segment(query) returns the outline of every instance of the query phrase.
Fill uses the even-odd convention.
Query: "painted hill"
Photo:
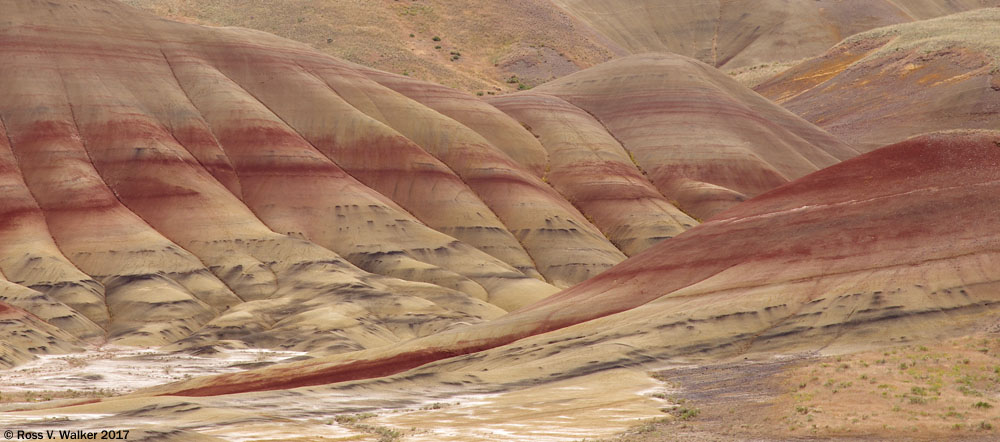
[[[857,155],[854,149],[745,88],[712,67],[685,57],[665,54],[648,54],[620,59],[560,79],[529,91],[489,100],[531,128],[547,147],[559,143],[586,153],[598,149],[619,153],[617,164],[628,164],[620,155],[623,147],[634,166],[641,170],[668,201],[699,219],[706,219],[739,202],[807,174]],[[558,189],[564,173],[572,176],[582,170],[578,165],[569,164],[553,172],[551,178]],[[589,126],[595,132],[609,131],[615,139],[603,139],[581,132]],[[565,150],[558,157],[564,161],[573,161]],[[599,148],[580,143],[584,140],[599,143]]]
[[[172,19],[212,25],[237,26],[264,31],[307,44],[328,54],[381,70],[411,76],[471,92],[496,93],[539,84],[623,55],[666,51],[694,58],[742,77],[764,78],[762,73],[776,74],[793,62],[820,55],[846,37],[873,28],[931,18],[988,6],[1000,6],[999,0],[759,0],[664,1],[571,0],[463,1],[423,0],[402,2],[261,0],[250,3],[231,0],[125,0],[129,4]]]
[[[458,328],[396,346],[235,374],[199,379],[150,391],[157,394],[200,396],[288,388],[390,375],[423,366],[398,379],[428,378],[444,381],[468,376],[505,385],[531,385],[666,358],[719,358],[764,352],[843,351],[961,335],[994,324],[1000,301],[998,214],[1000,175],[1000,132],[954,132],[924,136],[893,145],[809,175],[738,206],[672,240],[660,244],[601,275],[533,305],[486,323]],[[952,223],[932,222],[947,215]]]
[[[384,71],[402,74],[471,92],[494,93],[505,90],[516,90],[521,84],[534,85],[627,54],[625,50],[547,0],[488,1],[476,0],[457,2],[443,0],[395,1],[340,0],[304,1],[266,0],[249,3],[235,0],[124,0],[129,4],[171,19],[218,26],[236,26],[259,30],[304,43],[330,55]]]
[[[33,404],[26,410],[1,415],[9,425],[29,425],[48,415],[70,416],[70,424],[96,427],[141,422],[169,435],[234,437],[247,434],[308,435],[320,431],[345,437],[404,435],[406,440],[495,440],[499,433],[512,440],[567,439],[603,435],[633,418],[651,418],[635,431],[636,437],[715,439],[733,434],[776,439],[811,437],[906,438],[916,432],[931,439],[986,440],[996,431],[975,422],[996,422],[987,407],[968,407],[971,401],[988,402],[992,396],[970,396],[989,383],[982,394],[995,394],[996,341],[1000,250],[997,211],[1000,180],[1000,132],[957,131],[918,137],[816,172],[744,203],[670,241],[663,242],[598,277],[538,303],[489,322],[455,328],[404,343],[233,374],[193,379],[119,398],[58,403],[58,411]],[[725,401],[710,419],[737,420],[721,433],[705,432],[696,414],[706,397]],[[811,416],[832,426],[818,430],[795,425]],[[844,427],[836,423],[873,411],[869,422]],[[977,331],[986,334],[954,342],[946,338]],[[944,415],[947,403],[962,407],[961,416]],[[748,408],[751,418],[732,414],[734,403]],[[751,426],[746,419],[776,421]],[[938,407],[934,388],[946,403]],[[877,351],[842,355],[872,347]],[[944,379],[961,383],[934,386]],[[925,418],[920,411],[942,411]]]
[[[877,29],[850,37],[823,55],[804,62],[758,86],[755,90],[865,151],[927,131],[967,128],[995,129],[1000,119],[1000,39],[994,31],[1000,24],[1000,8],[989,8],[923,21]]]
[[[412,440],[572,440],[608,436],[645,417],[684,424],[699,411],[681,403],[677,372],[716,373],[727,363],[755,396],[770,363],[803,363],[784,379],[817,378],[796,389],[829,398],[816,374],[850,369],[807,358],[872,349],[887,357],[868,373],[888,378],[880,414],[900,403],[936,402],[913,379],[947,389],[933,413],[938,420],[982,418],[975,436],[995,436],[988,409],[995,395],[1000,301],[1000,132],[964,130],[923,135],[861,155],[836,137],[743,87],[708,64],[681,55],[647,54],[623,57],[519,93],[484,98],[333,58],[301,43],[246,29],[209,27],[168,21],[109,0],[0,0],[0,269],[0,427],[19,429],[134,428],[139,439],[312,438],[395,439],[403,428]],[[959,387],[915,370],[908,350],[886,355],[888,346],[977,339],[991,337],[966,349]],[[790,403],[774,399],[765,406],[786,407],[770,421],[784,427],[809,419]],[[921,428],[908,410],[891,418],[939,440],[953,435],[951,427]],[[839,403],[821,422],[860,419]],[[876,424],[872,434],[834,428],[823,434],[885,438]],[[949,365],[952,355],[923,355],[920,360]],[[710,396],[717,388],[695,383],[696,395]],[[35,403],[40,391],[66,400]],[[943,410],[962,401],[974,411]],[[877,385],[875,379],[851,378],[861,386]]]
[[[698,62],[673,56],[627,58],[524,96],[529,101],[543,92],[565,97],[552,108],[567,119],[582,118],[595,141],[595,157],[578,148],[565,122],[546,122],[526,114],[521,122],[472,95],[330,58],[306,46],[255,31],[211,28],[162,20],[109,0],[65,2],[6,1],[0,27],[0,91],[0,178],[4,224],[0,225],[0,270],[8,285],[0,299],[68,333],[41,347],[29,342],[18,349],[44,355],[88,343],[157,346],[175,343],[174,349],[264,347],[334,353],[377,347],[500,316],[590,278],[658,242],[698,223],[673,205],[676,198],[703,216],[743,196],[719,203],[712,187],[732,185],[726,196],[758,193],[854,154],[841,143]],[[683,196],[664,186],[683,156],[725,147],[734,159],[699,156]],[[651,154],[677,133],[659,130],[663,124],[687,124],[724,141],[690,138],[678,155]],[[733,114],[728,121],[703,117],[698,108]],[[5,359],[4,366],[24,361],[23,355]],[[736,164],[714,168],[716,159]],[[581,162],[594,166],[582,175]],[[545,133],[531,134],[532,123]]]
[[[792,61],[819,54],[850,35],[877,27],[925,19],[978,8],[1000,5],[995,0],[929,0],[907,1],[881,0],[799,0],[795,1],[743,0],[680,1],[644,0],[625,3],[611,0],[551,0],[631,52],[670,52],[688,56],[727,70],[748,66]]]

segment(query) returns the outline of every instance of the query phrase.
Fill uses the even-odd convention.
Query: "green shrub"
[[[678,418],[682,420],[688,420],[698,416],[700,414],[700,410],[696,408],[681,408],[678,414]]]

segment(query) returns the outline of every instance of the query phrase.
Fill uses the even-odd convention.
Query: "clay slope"
[[[579,189],[578,200],[600,199],[609,194],[628,199],[660,197],[699,219],[706,219],[739,202],[807,174],[857,155],[854,149],[745,88],[712,67],[686,57],[666,54],[647,54],[619,59],[560,79],[529,91],[490,100],[494,105],[530,127],[557,162],[548,177],[557,189],[568,187]],[[640,170],[656,188],[612,189],[594,179],[602,170]],[[595,220],[598,225],[613,226],[618,222],[604,218],[625,215],[609,213]],[[588,195],[580,181],[594,182],[599,195]],[[642,219],[644,208],[631,213]],[[644,183],[635,174],[629,182]],[[614,137],[600,136],[608,132]]]
[[[168,18],[212,25],[239,26],[268,32],[308,44],[326,53],[381,70],[408,75],[468,91],[489,94],[540,84],[619,56],[652,52],[670,52],[692,57],[730,72],[752,85],[782,70],[792,62],[819,55],[849,35],[879,27],[925,19],[1000,4],[997,0],[715,0],[707,1],[525,0],[498,2],[481,0],[457,2],[428,0],[406,2],[262,0],[249,4],[232,0],[125,0],[130,4]]]
[[[652,52],[670,52],[693,57],[717,67],[728,69],[796,60],[820,54],[847,36],[877,27],[923,19],[1000,4],[994,0],[929,0],[907,1],[881,0],[741,0],[681,1],[649,0],[623,2],[611,0],[551,0],[555,3],[633,53]]]
[[[0,366],[9,367],[34,359],[36,353],[63,353],[82,350],[79,346],[80,342],[77,338],[40,318],[7,302],[0,301],[0,325],[2,332],[0,343]],[[59,304],[54,307],[51,301],[40,299],[44,296],[5,281],[0,286],[0,299],[8,300],[14,298],[13,302],[22,303],[42,304],[41,311],[59,309]],[[63,313],[69,310],[62,307]]]
[[[403,377],[442,375],[449,379],[487,379],[509,386],[579,375],[603,369],[671,357],[716,357],[757,352],[850,349],[957,335],[993,323],[1000,303],[1000,211],[1000,132],[952,132],[914,138],[819,171],[738,206],[672,240],[660,244],[601,275],[536,304],[490,322],[452,330],[396,346],[242,373],[199,379],[151,391],[158,394],[205,395],[288,388],[389,375],[439,360]],[[446,358],[488,350],[454,359]]]
[[[989,8],[923,21],[877,29],[848,38],[822,56],[808,60],[758,86],[755,90],[865,151],[921,133],[937,130],[965,128],[996,128],[1000,117],[1000,39],[995,32],[1000,23],[1000,8]]]
[[[81,344],[167,345],[179,349],[257,346],[332,353],[374,348],[501,316],[603,272],[631,256],[698,223],[676,208],[657,180],[677,162],[640,151],[663,146],[656,135],[677,136],[657,124],[687,124],[715,135],[743,133],[741,155],[767,157],[782,178],[763,180],[741,169],[724,175],[754,182],[746,192],[755,194],[850,154],[847,148],[705,66],[679,57],[636,57],[603,67],[578,79],[633,76],[630,85],[596,82],[571,95],[574,82],[555,84],[549,93],[566,96],[551,102],[553,121],[525,112],[522,121],[469,94],[333,59],[298,43],[244,29],[202,27],[162,20],[109,0],[45,2],[7,0],[0,27],[0,167],[0,271],[17,294],[0,299],[67,333],[66,345],[30,346],[37,354]],[[713,105],[765,129],[753,131],[700,117],[687,120],[664,104],[690,101],[692,92],[707,93]],[[659,83],[655,78],[690,76],[691,88]],[[682,198],[694,208],[715,194],[692,192]],[[611,114],[586,114],[590,102],[605,107]],[[690,139],[692,149],[713,149],[701,139]],[[621,125],[633,117],[642,127]],[[697,167],[713,169],[709,157]]]
[[[443,0],[427,0],[399,2],[358,0],[314,1],[263,0],[250,3],[234,0],[124,0],[129,4],[168,18],[219,26],[237,26],[260,30],[305,43],[330,55],[385,71],[402,74],[464,90],[494,93],[504,90],[516,90],[520,84],[535,85],[597,64],[628,52],[547,0],[516,0],[512,1],[468,0],[458,2]],[[512,75],[520,80],[507,83]]]
[[[86,342],[193,347],[211,345],[280,347],[303,350],[338,352],[378,346],[493,317],[546,296],[558,290],[543,279],[568,287],[626,258],[580,212],[526,168],[476,132],[365,77],[359,70],[294,43],[246,30],[220,30],[163,21],[112,2],[5,2],[0,27],[0,91],[0,184],[3,188],[0,269],[16,290],[2,299]],[[566,269],[557,261],[535,260],[528,251],[574,249],[577,267]],[[59,352],[69,345],[38,346],[28,341],[4,365],[24,360],[18,352]],[[546,233],[547,225],[564,231]]]

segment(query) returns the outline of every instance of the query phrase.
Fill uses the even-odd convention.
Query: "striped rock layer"
[[[661,242],[597,277],[493,321],[455,329],[395,346],[232,374],[208,377],[150,390],[145,393],[198,396],[288,388],[401,374],[401,379],[444,374],[456,379],[479,379],[514,386],[668,358],[717,358],[760,352],[830,351],[944,338],[999,326],[995,317],[1000,309],[1000,164],[1000,132],[963,132],[938,133],[891,145],[809,175],[735,207],[669,241]]]
[[[857,155],[857,150],[740,85],[714,68],[686,57],[666,54],[647,54],[619,59],[554,81],[527,92],[498,98],[492,102],[536,131],[549,149],[559,148],[580,151],[586,154],[602,150],[614,151],[618,156],[617,163],[630,172],[641,171],[664,199],[698,219],[704,220],[733,205],[797,178]],[[567,168],[553,169],[551,178],[556,188],[562,188],[563,176],[584,173],[583,164],[570,164]],[[559,162],[576,162],[571,153],[559,151]],[[591,182],[607,173],[597,169],[584,179]],[[602,186],[607,194],[623,196],[627,195]],[[594,136],[583,132],[589,129],[599,134]]]
[[[704,218],[719,208],[850,156],[851,149],[697,62],[681,57],[633,57],[545,88],[543,95],[525,94],[490,103],[464,93],[336,60],[305,46],[256,31],[196,26],[159,19],[109,0],[79,1],[1,0],[0,11],[0,257],[0,299],[10,318],[2,323],[12,336],[36,327],[41,335],[4,342],[0,365],[14,365],[35,354],[69,351],[89,342],[181,348],[261,346],[332,354],[375,348],[498,317],[591,278],[632,256],[699,223],[676,206]],[[726,139],[713,142],[698,137],[667,142],[686,124]],[[680,142],[685,153],[657,154],[659,148]],[[714,151],[721,142],[727,151],[723,158],[690,153]],[[734,115],[729,118],[706,118],[715,111]]]

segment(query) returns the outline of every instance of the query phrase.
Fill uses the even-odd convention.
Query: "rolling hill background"
[[[988,4],[976,1],[860,2],[634,2],[484,2],[474,17],[446,2],[253,3],[242,9],[225,3],[166,2],[145,6],[184,21],[259,20],[279,33],[295,28],[298,42],[256,30],[171,21],[111,0],[0,0],[0,367],[0,428],[133,428],[139,440],[303,439],[330,437],[379,440],[574,440],[615,434],[646,418],[634,436],[715,440],[721,437],[995,437],[1000,298],[1000,135],[993,126],[995,8],[912,22]],[[817,54],[752,90],[740,84],[769,70],[753,67]],[[467,90],[431,83],[369,57],[393,53],[389,58]],[[886,23],[902,23],[861,33],[830,48],[845,33]],[[30,385],[67,386],[38,397]],[[339,47],[352,52],[347,61],[321,52]],[[432,58],[420,55],[430,44],[443,46]],[[447,47],[454,41],[470,42],[474,50]],[[122,390],[90,389],[119,382]]]
[[[879,27],[921,20],[979,8],[1000,6],[998,0],[710,0],[643,0],[624,3],[611,0],[525,0],[494,2],[480,0],[457,2],[437,0],[398,1],[324,0],[262,0],[247,3],[230,0],[126,0],[130,4],[172,19],[219,26],[238,26],[264,31],[307,44],[328,54],[385,71],[410,76],[470,92],[497,93],[537,85],[620,56],[650,52],[669,52],[691,57],[746,78],[749,86],[803,59],[819,55],[849,35]]]

